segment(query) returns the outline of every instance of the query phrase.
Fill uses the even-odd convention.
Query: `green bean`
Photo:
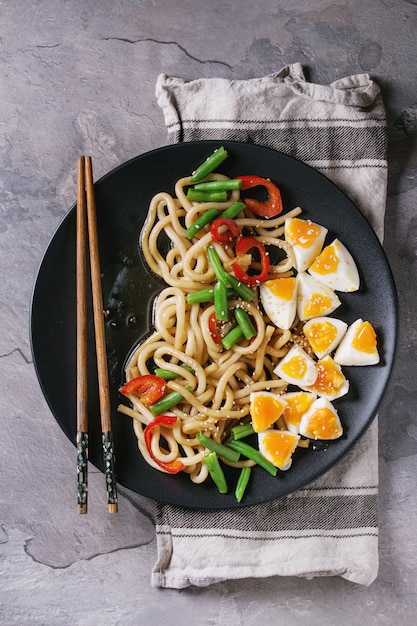
[[[226,350],[229,350],[234,345],[244,336],[242,331],[240,327],[236,325],[221,341],[221,342],[223,346]]]
[[[213,222],[217,217],[227,217],[233,219],[238,215],[245,206],[245,204],[240,202],[236,202],[223,212],[219,211],[216,209],[209,209],[200,216],[186,231],[186,235],[188,239],[192,238],[205,226],[209,223]]]
[[[256,335],[257,333],[248,314],[243,308],[237,307],[234,312],[236,320],[244,335],[246,339],[250,339]]]
[[[276,476],[278,469],[271,463],[256,449],[251,446],[245,442],[241,441],[235,441],[231,440],[226,445],[231,448],[239,452],[244,456],[253,461],[262,467],[273,476]]]
[[[227,274],[228,283],[239,295],[242,299],[249,302],[253,300],[255,296],[255,292],[247,285],[236,278],[235,276]]]
[[[223,458],[233,463],[237,463],[240,457],[240,453],[236,451],[232,450],[226,446],[222,444],[217,442],[201,433],[198,433],[196,436],[197,440],[209,450],[216,453],[218,456]]]
[[[209,223],[213,221],[219,214],[219,210],[212,208],[214,209],[209,209],[202,214],[186,231],[186,235],[188,239],[192,239],[201,229]]]
[[[150,410],[153,416],[157,416],[160,415],[174,407],[178,404],[181,403],[184,398],[178,391],[174,391],[166,395],[149,407]],[[192,387],[188,385],[185,387],[188,391],[192,391]]]
[[[242,183],[242,179],[225,179],[223,180],[216,180],[199,183],[195,184],[194,189],[200,191],[222,191],[237,190],[241,189]]]
[[[217,281],[214,287],[214,300],[215,314],[217,319],[223,321],[228,321],[229,317],[228,310],[227,289],[225,284],[221,281]]]
[[[239,503],[242,499],[249,481],[251,473],[251,467],[243,467],[240,472],[238,480],[236,485],[235,494],[237,500]]]
[[[161,368],[155,368],[154,373],[165,380],[172,380],[177,378],[181,375],[177,373],[170,370],[165,369]],[[192,372],[193,372],[193,368],[190,368],[192,367],[186,365],[182,365],[181,367],[186,370]]]
[[[244,438],[245,438],[255,433],[255,431],[252,425],[249,421],[248,423],[240,424],[237,425],[231,429],[233,440],[238,440]]]
[[[217,252],[213,246],[208,246],[207,250],[207,254],[210,262],[213,268],[215,274],[218,281],[224,282],[225,285],[227,285],[229,281],[229,276],[225,270],[217,253]]]
[[[187,303],[191,305],[193,304],[200,303],[210,302],[214,300],[214,288],[208,288],[206,289],[198,290],[187,294]]]
[[[224,473],[222,469],[216,453],[212,452],[203,459],[208,469],[210,474],[220,493],[224,494],[228,492],[228,488]]]
[[[192,183],[198,182],[214,171],[223,161],[227,158],[228,154],[224,147],[219,147],[192,173],[191,180]]]
[[[210,302],[214,300],[214,288],[207,288],[209,289],[204,289],[189,293],[187,296],[187,303],[190,304],[202,303],[206,302]],[[231,297],[236,294],[235,289],[228,287],[226,288],[227,297]]]
[[[187,192],[187,197],[190,201],[203,202],[226,202],[228,198],[226,191],[201,191],[190,188]]]
[[[221,216],[226,218],[235,219],[240,212],[244,209],[246,205],[242,202],[235,202],[221,213]]]
[[[208,257],[218,281],[224,282],[224,284],[232,287],[240,297],[246,301],[252,301],[255,296],[254,292],[251,288],[240,281],[235,277],[227,273],[222,264],[217,252],[213,246],[208,246],[207,251]]]

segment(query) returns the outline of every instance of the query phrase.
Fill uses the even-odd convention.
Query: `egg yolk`
[[[256,432],[260,432],[268,428],[272,424],[277,421],[282,414],[286,406],[284,401],[277,397],[266,395],[255,395],[251,402],[250,410],[252,421],[252,425],[255,431]]]
[[[329,408],[325,407],[316,410],[311,417],[308,423],[308,430],[309,436],[311,436],[315,439],[334,439],[340,436],[342,432],[340,425],[336,416]]]
[[[320,255],[316,258],[311,267],[312,270],[319,274],[326,274],[336,272],[339,262],[334,245],[329,245],[322,251]]]
[[[292,455],[297,446],[298,437],[287,432],[277,430],[265,434],[263,438],[263,444],[265,452],[273,463],[279,468],[285,468],[290,463]]]
[[[320,353],[325,352],[330,345],[334,342],[337,336],[337,330],[335,326],[327,321],[319,322],[312,324],[308,330],[304,332],[310,344],[314,351]]]
[[[352,342],[352,345],[356,350],[367,353],[372,353],[376,351],[377,345],[376,334],[372,326],[369,322],[365,321],[359,327]]]
[[[284,411],[283,415],[285,422],[296,426],[299,424],[302,416],[307,410],[313,402],[313,397],[305,393],[300,393],[295,396],[286,398],[287,405]]]
[[[295,290],[296,284],[296,280],[293,276],[288,278],[280,278],[272,280],[266,281],[265,285],[269,290],[272,294],[284,300],[289,301],[293,298]]]
[[[306,303],[304,307],[304,313],[306,317],[317,317],[319,316],[332,307],[332,303],[331,298],[327,296],[319,293],[313,293]]]
[[[316,393],[325,393],[331,395],[336,394],[345,382],[344,376],[336,364],[331,359],[326,359],[325,361],[317,363],[317,370],[318,374],[315,383],[307,388],[318,392]]]
[[[292,357],[287,361],[282,364],[282,372],[288,376],[295,379],[302,379],[307,371],[307,365],[305,359],[301,355],[297,355]]]
[[[291,244],[300,246],[304,248],[310,247],[318,237],[321,231],[321,229],[316,225],[307,220],[304,220],[293,218],[288,227],[287,237]]]

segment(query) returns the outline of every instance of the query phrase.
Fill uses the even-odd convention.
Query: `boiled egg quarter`
[[[297,310],[298,316],[301,321],[305,321],[320,316],[327,316],[340,306],[341,302],[332,289],[317,280],[303,271],[297,274]]]
[[[373,365],[379,363],[379,355],[377,345],[377,338],[375,330],[370,322],[358,319],[350,326],[336,351],[334,358],[335,362],[341,365],[350,366],[360,366]]]
[[[295,217],[293,218],[287,218],[285,222],[285,239],[292,247],[295,259],[295,265],[298,272],[305,271],[312,263],[321,251],[328,231],[325,227],[319,225],[311,221]]]
[[[266,281],[260,285],[260,295],[263,308],[270,319],[278,328],[286,330],[290,329],[295,319],[297,307],[296,288],[296,277],[284,277]]]
[[[275,368],[274,371],[279,377],[289,383],[303,387],[311,385],[315,382],[318,373],[315,362],[313,360],[299,345],[295,344],[289,351],[285,357],[283,357]]]
[[[324,397],[330,400],[334,400],[347,394],[349,390],[349,382],[345,377],[339,364],[335,363],[335,361],[328,355],[318,361],[316,364],[318,374],[316,380],[308,389],[318,394],[319,396]]]
[[[298,434],[300,422],[303,415],[311,405],[316,398],[316,394],[304,391],[297,391],[295,392],[289,392],[283,395],[286,405],[283,415],[284,422],[288,431],[294,434]]]
[[[329,400],[325,398],[319,398],[314,402],[303,416],[300,423],[300,434],[310,439],[321,440],[333,440],[339,438],[343,433],[343,429],[337,412]]]
[[[334,351],[339,344],[347,329],[348,324],[342,320],[325,316],[321,316],[309,320],[304,325],[303,332],[316,356],[320,359],[330,353]]]
[[[277,421],[284,411],[286,403],[282,396],[279,396],[270,392],[265,392],[253,392],[250,396],[250,412],[253,429],[258,433],[268,428]]]
[[[284,430],[268,429],[258,434],[258,440],[259,450],[264,457],[281,470],[287,470],[291,466],[292,460],[292,455],[296,448],[299,440],[299,436]]]
[[[352,292],[359,289],[360,281],[358,270],[352,256],[346,247],[336,238],[330,245],[326,246],[313,262],[308,269],[309,274],[332,289],[337,291],[346,292]]]

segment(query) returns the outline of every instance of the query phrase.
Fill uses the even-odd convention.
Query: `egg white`
[[[337,347],[342,339],[347,329],[348,324],[342,320],[326,316],[319,316],[306,321],[303,327],[303,333],[309,342],[312,349],[316,356],[320,359],[334,351]],[[316,342],[321,342],[321,335],[326,335],[326,328],[329,324],[336,332],[334,339],[328,342],[325,348],[321,350],[318,347]]]
[[[339,364],[335,363],[335,362],[330,355],[327,355],[315,363],[316,365],[318,373],[317,379],[313,385],[305,388],[305,390],[314,391],[318,396],[326,398],[331,401],[341,397],[348,393],[350,385],[349,381],[345,376]],[[322,371],[326,374],[327,368],[332,372],[336,371],[340,385],[336,388],[329,386],[327,388],[323,388],[320,384]],[[333,381],[334,377],[329,378]]]
[[[314,401],[313,403],[303,416],[300,423],[300,433],[301,435],[310,439],[321,440],[330,440],[339,438],[343,433],[343,428],[340,419],[336,410],[328,399],[321,397]],[[332,437],[322,437],[311,430],[311,421],[315,414],[319,409],[328,409],[335,420],[338,431],[336,436]]]
[[[264,282],[260,286],[260,295],[262,304],[265,312],[276,327],[285,330],[290,329],[294,321],[297,310],[297,292],[296,285],[292,297],[288,300],[281,297],[272,291],[271,286],[273,280]],[[275,279],[279,281],[284,279]]]
[[[253,426],[255,431],[258,432],[258,430],[255,425],[256,419],[253,408],[256,399],[263,398],[269,399],[273,404],[273,410],[266,415],[267,428],[277,421],[282,414],[285,409],[286,405],[286,401],[282,395],[278,395],[271,392],[265,391],[259,391],[250,393],[250,413],[252,417]]]
[[[317,368],[315,363],[311,357],[296,343],[289,351],[285,357],[283,357],[275,368],[274,371],[280,378],[291,384],[305,387],[314,383],[317,377]],[[290,363],[295,363],[297,368],[299,362],[306,369],[302,376],[297,377],[297,373],[296,369],[293,376],[287,369]]]
[[[285,239],[292,247],[295,259],[295,266],[298,272],[304,271],[309,267],[320,252],[323,246],[328,229],[308,220],[304,220],[297,218],[287,218],[285,222]],[[306,229],[312,227],[318,230],[318,236],[312,241],[310,245],[303,244],[302,238],[296,239],[291,235],[290,228],[294,220],[303,224]]]
[[[355,348],[352,344],[359,328],[363,324],[363,320],[360,318],[350,325],[346,333],[336,351],[334,357],[335,362],[344,366],[361,366],[374,365],[378,363],[380,359],[377,347],[371,352],[364,352]]]
[[[309,274],[332,289],[337,291],[346,292],[353,292],[359,289],[360,283],[360,279],[358,270],[352,255],[339,239],[335,239],[332,243],[325,247],[308,269]],[[328,258],[330,254],[332,261],[328,266],[324,260]],[[336,269],[332,269],[334,264]]]
[[[299,436],[292,433],[288,431],[282,431],[274,429],[268,429],[258,434],[258,447],[261,454],[276,467],[283,471],[287,470],[291,467],[292,461],[292,455],[296,448],[299,440]],[[285,436],[289,436],[293,441],[293,448],[291,454],[287,458],[287,463],[281,465],[277,464],[275,457],[271,455],[265,445],[265,438],[271,433],[281,433]]]
[[[338,308],[342,303],[334,291],[305,272],[300,272],[297,276],[297,312],[298,316],[301,321],[306,321],[314,317],[327,316]],[[326,299],[328,304],[322,307],[319,313],[310,313],[305,310],[307,306],[313,298],[317,299],[317,297]]]
[[[317,394],[312,392],[303,391],[299,391],[289,392],[285,394],[281,397],[286,401],[288,406],[285,409],[283,415],[283,420],[285,424],[288,431],[294,434],[299,434],[299,427],[302,415],[311,405],[313,401],[317,398]],[[288,419],[287,420],[286,414],[287,408],[291,406],[292,402],[298,398],[306,398],[309,403],[305,411],[300,414],[300,418],[298,423],[294,423]]]

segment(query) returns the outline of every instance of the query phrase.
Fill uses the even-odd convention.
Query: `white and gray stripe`
[[[319,127],[319,126],[276,128],[270,126],[238,128],[217,125],[213,127],[201,120],[195,126],[186,121],[178,128],[174,128],[169,138],[170,144],[182,141],[217,140],[232,140],[253,143],[275,149],[306,162],[329,159],[349,161],[374,160],[381,161],[385,159],[386,139],[386,130],[384,126],[378,125],[365,127],[337,126]]]
[[[321,496],[311,497],[307,491],[302,497],[282,498],[276,503],[268,503],[246,508],[241,514],[233,510],[215,511],[184,509],[179,507],[158,505],[158,519],[162,527],[166,526],[178,530],[193,529],[194,533],[209,527],[211,531],[229,529],[237,531],[247,532],[248,528],[257,530],[249,532],[252,537],[264,533],[268,533],[322,529],[329,531],[336,529],[349,529],[363,527],[377,529],[377,495],[375,487],[371,487],[368,493],[359,495],[354,489],[341,495],[326,495],[326,490],[322,490]]]

